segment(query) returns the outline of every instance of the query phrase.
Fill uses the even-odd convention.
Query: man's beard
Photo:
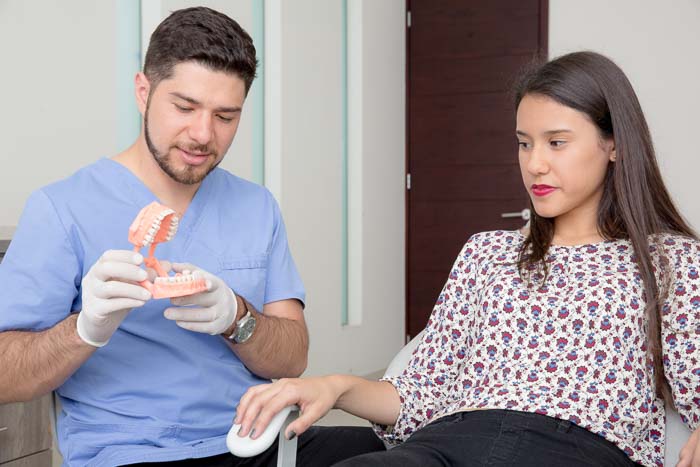
[[[149,111],[150,105],[147,104],[144,120],[144,133],[147,146],[154,159],[162,170],[171,178],[176,181],[183,184],[192,185],[200,183],[205,177],[219,165],[220,161],[212,165],[202,172],[197,171],[197,167],[187,166],[182,170],[177,171],[171,162],[169,152],[163,154],[158,151],[153,142],[150,136],[148,121]],[[207,145],[189,145],[185,150],[197,153],[209,153],[212,157],[217,158],[217,154],[212,151]]]

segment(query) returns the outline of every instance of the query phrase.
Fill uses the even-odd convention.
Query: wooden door
[[[407,59],[407,333],[410,338],[423,329],[457,255],[469,236],[480,231],[517,228],[525,224],[521,218],[501,218],[502,213],[518,212],[527,207],[527,195],[522,183],[518,165],[515,132],[515,112],[511,95],[512,83],[519,70],[538,54],[547,56],[547,0],[408,0]]]

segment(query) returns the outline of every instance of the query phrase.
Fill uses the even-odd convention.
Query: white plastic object
[[[298,407],[295,405],[284,408],[274,416],[262,434],[257,439],[251,439],[250,435],[243,437],[237,436],[240,429],[240,424],[234,424],[227,435],[226,442],[229,451],[234,455],[242,458],[253,457],[263,452],[271,446],[279,434],[280,438],[284,438],[284,432],[285,422],[292,411],[299,411]]]

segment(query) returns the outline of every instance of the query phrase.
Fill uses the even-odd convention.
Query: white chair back
[[[384,376],[389,377],[400,375],[407,366],[415,349],[421,341],[425,331],[422,331],[417,335],[396,354],[386,369]]]

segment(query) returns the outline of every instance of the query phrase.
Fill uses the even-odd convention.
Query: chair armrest
[[[284,433],[284,429],[294,420],[299,416],[299,408],[295,405],[286,407],[276,414],[272,419],[262,434],[257,439],[252,439],[248,436],[244,437],[237,436],[240,428],[240,424],[234,424],[227,435],[226,442],[229,451],[235,456],[243,458],[255,456],[267,450],[279,436],[280,446],[279,453],[282,454],[283,450],[292,449],[285,443],[293,443],[294,450],[293,450],[295,456],[296,452],[296,438],[292,440],[286,440]]]

